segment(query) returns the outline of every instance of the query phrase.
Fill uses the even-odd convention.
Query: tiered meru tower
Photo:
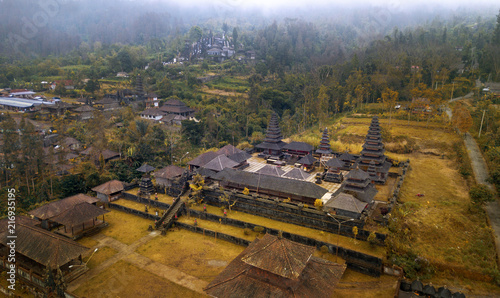
[[[387,178],[391,163],[387,161],[387,157],[384,155],[385,151],[383,143],[382,144],[381,130],[377,116],[374,116],[369,128],[358,163],[359,168],[369,173],[370,179],[376,183],[385,183]]]
[[[287,144],[282,141],[282,136],[281,131],[279,127],[278,115],[275,113],[273,113],[270,119],[266,135],[264,142],[257,145],[256,148],[261,150],[265,153],[271,155],[281,155],[281,149]]]
[[[319,154],[332,154],[332,150],[331,150],[329,137],[328,130],[329,129],[325,128],[320,142],[319,149],[316,150],[316,153]]]

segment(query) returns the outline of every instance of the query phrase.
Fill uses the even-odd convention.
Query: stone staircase
[[[155,223],[155,228],[165,230],[169,228],[172,224],[172,223],[175,218],[175,214],[177,214],[179,210],[180,210],[184,203],[180,196],[175,199],[173,203],[160,219],[160,220]]]

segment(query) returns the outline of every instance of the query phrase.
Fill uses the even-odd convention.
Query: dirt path
[[[485,185],[493,191],[495,191],[494,187],[486,181],[489,176],[488,167],[476,142],[472,136],[468,132],[465,135],[464,141],[471,163],[471,164],[475,177],[477,183]],[[485,206],[485,210],[488,216],[488,220],[494,232],[494,237],[497,253],[497,263],[500,267],[500,206],[498,199],[493,202],[488,202]],[[452,111],[447,107],[446,112],[451,119],[452,115]],[[463,98],[453,98],[450,102]],[[472,96],[469,94],[463,97],[464,98]],[[481,83],[480,82],[476,82],[476,86]]]
[[[100,243],[96,247],[108,246],[118,251],[116,254],[89,271],[69,284],[67,290],[72,293],[83,284],[89,281],[94,277],[98,275],[107,268],[120,260],[124,260],[138,267],[147,271],[184,287],[205,295],[203,288],[207,286],[208,282],[199,279],[184,273],[176,269],[154,261],[135,252],[138,247],[146,243],[150,240],[159,235],[159,231],[154,231],[138,240],[130,245],[124,244],[113,238],[100,234],[92,237]]]

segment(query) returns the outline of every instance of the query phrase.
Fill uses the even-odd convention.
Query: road
[[[494,186],[486,181],[489,176],[489,173],[487,165],[477,144],[473,137],[468,133],[465,134],[464,142],[467,149],[467,152],[471,161],[471,164],[475,177],[477,183],[486,185],[490,189],[495,192]],[[486,203],[484,208],[488,216],[488,220],[494,232],[494,237],[497,253],[497,263],[500,267],[500,204],[497,199],[496,201]],[[452,102],[461,99],[470,97],[474,94],[470,93],[462,97],[453,98],[448,102]],[[447,106],[446,111],[450,119],[452,118],[452,112]],[[480,87],[480,80],[476,81],[476,86]]]

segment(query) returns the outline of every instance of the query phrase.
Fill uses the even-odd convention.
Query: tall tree
[[[236,27],[234,27],[233,30],[233,36],[232,36],[233,38],[234,50],[237,51],[238,43],[238,33]]]

